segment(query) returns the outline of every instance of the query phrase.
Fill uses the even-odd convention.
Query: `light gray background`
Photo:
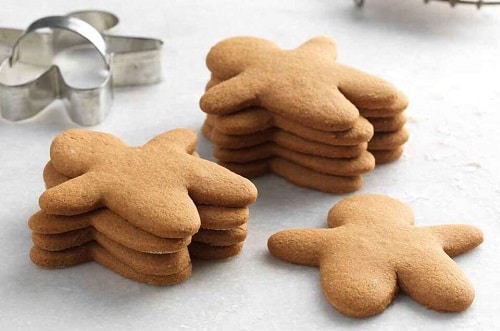
[[[241,255],[225,262],[195,262],[192,278],[177,286],[157,288],[127,280],[94,263],[55,271],[39,269],[30,262],[28,252],[31,246],[27,218],[37,210],[37,199],[43,188],[41,176],[52,138],[63,130],[72,127],[57,104],[34,120],[16,124],[0,121],[0,329],[134,330],[141,329],[288,329],[439,330],[492,330],[500,328],[500,279],[497,273],[500,261],[499,218],[500,183],[498,154],[500,109],[500,8],[458,7],[454,9],[443,3],[424,4],[418,0],[369,0],[361,11],[349,0],[269,1],[105,1],[89,0],[17,1],[3,0],[0,9],[0,25],[23,28],[36,18],[86,8],[113,10],[121,19],[119,34],[160,37],[165,41],[163,82],[156,86],[117,90],[112,112],[104,123],[94,128],[115,134],[132,144],[141,144],[157,134],[173,128],[184,127],[199,130],[204,117],[197,104],[209,74],[203,60],[211,45],[224,38],[235,35],[254,35],[272,39],[284,47],[295,47],[312,36],[327,35],[337,39],[340,61],[386,78],[406,92],[411,102],[408,112],[411,137],[404,156],[399,162],[378,168],[366,177],[363,193],[385,193],[401,199],[414,207],[419,225],[465,222],[479,226],[485,232],[485,242],[479,249],[456,259],[476,288],[476,300],[466,313],[444,314],[427,310],[401,294],[383,314],[368,319],[356,320],[344,317],[330,306],[320,291],[318,269],[284,263],[271,257],[266,248],[267,237],[284,228],[325,227],[328,208],[343,198],[296,187],[273,175],[255,179],[260,195],[257,203],[252,206],[248,240]],[[204,157],[211,157],[212,145],[200,137],[199,150]]]

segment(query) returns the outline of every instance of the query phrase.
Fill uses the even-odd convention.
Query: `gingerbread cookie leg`
[[[399,114],[392,117],[378,118],[366,118],[373,126],[375,132],[394,132],[399,130],[405,126],[406,122],[406,118],[404,114]]]
[[[428,257],[421,256],[418,260],[414,260],[410,263],[402,263],[398,264],[397,271],[400,288],[416,301],[429,308],[439,311],[453,312],[462,311],[469,307],[472,303],[474,299],[474,290],[471,284],[455,262],[443,252],[441,255],[434,254]],[[420,276],[415,277],[416,273]]]
[[[200,231],[193,236],[193,241],[213,246],[229,246],[237,244],[244,242],[247,236],[247,228],[246,224],[232,229],[220,230],[200,229]]]
[[[403,147],[398,147],[398,148],[386,150],[373,150],[369,152],[374,156],[376,164],[379,165],[389,163],[394,161],[398,159],[403,155],[404,149]]]
[[[246,135],[265,130],[273,126],[273,116],[269,112],[262,108],[252,107],[233,114],[218,116],[207,114],[207,122],[211,125],[215,125],[217,129],[226,134],[231,134]],[[214,84],[218,83],[216,80]]]
[[[239,254],[243,247],[243,243],[240,243],[228,246],[213,246],[198,242],[192,242],[189,249],[190,254],[193,259],[210,260],[217,260],[226,259],[234,256]]]
[[[246,185],[242,185],[235,187],[233,183],[236,181],[242,181],[243,177],[221,167],[217,172],[213,171],[212,162],[197,158],[198,167],[192,169],[191,183],[188,187],[189,194],[196,203],[206,205],[229,207],[245,207],[254,202],[257,197],[257,191],[255,187],[251,182],[245,181]]]
[[[202,228],[207,229],[218,230],[222,230],[235,228],[244,225],[248,221],[249,215],[249,208],[226,208],[220,207],[199,205],[198,210],[200,217],[202,221]]]
[[[396,149],[400,147],[408,141],[409,135],[408,131],[404,128],[394,132],[386,132],[376,133],[373,137],[368,144],[368,150],[372,151],[379,150],[387,150]]]
[[[274,172],[292,183],[303,187],[310,188],[330,193],[347,193],[355,191],[362,187],[363,180],[361,176],[350,176],[346,177],[342,176],[327,175],[319,173],[283,159],[273,158],[270,164]]]
[[[391,267],[384,264],[378,266],[376,261],[367,261],[364,256],[358,256],[356,260],[352,258],[347,261],[337,257],[333,256],[324,257],[320,267],[320,279],[323,292],[330,304],[343,314],[354,317],[362,317],[371,316],[380,313],[385,310],[392,300],[397,291],[397,278],[396,273]],[[331,262],[326,259],[333,259]]]

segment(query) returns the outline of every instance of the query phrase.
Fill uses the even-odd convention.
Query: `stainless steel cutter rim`
[[[23,39],[28,35],[42,29],[56,30],[57,29],[69,31],[78,35],[85,39],[99,54],[104,62],[107,73],[106,78],[96,86],[87,88],[81,88],[68,84],[57,65],[52,65],[38,76],[26,82],[18,84],[9,84],[9,88],[22,87],[30,85],[42,76],[53,70],[57,70],[60,74],[60,80],[69,88],[80,91],[89,91],[101,88],[109,83],[111,79],[111,72],[110,57],[107,51],[106,43],[102,35],[90,24],[76,17],[66,16],[48,16],[35,21],[26,29],[13,46],[11,56],[0,65],[0,71],[7,63],[11,68],[18,61],[21,50],[20,45]],[[4,85],[2,82],[0,85]]]
[[[11,56],[0,65],[0,70],[7,65],[11,67],[18,60],[21,50],[20,44],[27,35],[46,28],[52,31],[65,30],[80,36],[98,52],[105,65],[106,76],[97,86],[81,88],[68,84],[57,65],[52,65],[35,78],[20,84],[0,84],[3,89],[9,90],[12,97],[1,100],[1,104],[6,103],[8,107],[2,107],[2,114],[5,119],[15,121],[28,119],[39,113],[50,104],[58,99],[63,101],[68,114],[72,121],[82,125],[94,125],[101,122],[109,111],[111,101],[113,97],[110,58],[104,38],[92,25],[76,17],[64,16],[48,16],[35,21],[24,31],[13,46]],[[30,99],[29,95],[39,93],[45,94],[41,99]]]
[[[111,12],[98,10],[82,10],[80,11],[76,11],[69,13],[65,16],[75,17],[84,21],[89,24],[95,29],[101,33],[105,32],[110,30],[119,24],[119,18]]]
[[[89,42],[99,53],[108,67],[109,67],[109,62],[107,52],[107,47],[105,41],[102,36],[93,26],[78,18],[69,16],[48,16],[35,21],[30,25],[16,42],[13,47],[11,56],[9,59],[9,64],[11,67],[18,60],[20,52],[20,44],[26,36],[39,30],[47,28],[52,30],[59,29],[69,31],[78,34]]]
[[[19,85],[0,83],[0,118],[12,121],[23,120],[34,116],[43,111],[49,104],[58,99],[66,103],[66,110],[72,121],[82,125],[94,125],[100,123],[111,108],[113,92],[112,87],[148,85],[157,83],[161,81],[161,51],[163,43],[160,39],[110,35],[106,31],[111,29],[119,23],[118,18],[112,13],[94,10],[87,10],[70,13],[66,15],[86,22],[101,35],[107,48],[106,52],[107,68],[109,73],[106,77],[107,81],[96,87],[92,86],[88,89],[80,89],[67,85],[57,65],[51,64],[55,55],[63,50],[82,45],[87,45],[88,41],[81,37],[75,38],[59,29],[55,29],[51,32],[37,31],[31,35],[32,40],[23,47],[19,61],[48,69],[37,78]],[[17,29],[0,28],[0,70],[8,65],[15,46],[26,31]]]

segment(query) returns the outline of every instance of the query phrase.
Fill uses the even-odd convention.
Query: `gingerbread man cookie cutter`
[[[109,35],[105,32],[117,25],[119,21],[115,15],[101,11],[81,11],[62,16],[51,16],[42,18],[32,23],[25,31],[16,29],[0,28],[0,73],[17,63],[29,64],[46,69],[43,73],[28,81],[18,84],[11,84],[0,81],[0,113],[3,118],[12,121],[24,120],[35,116],[57,99],[63,100],[70,119],[75,123],[86,126],[96,125],[104,120],[111,107],[113,96],[113,87],[148,85],[158,83],[161,79],[161,50],[163,42],[158,39]],[[59,67],[53,64],[53,59],[60,51],[90,44],[103,60],[106,71],[105,77],[99,84],[89,87],[78,87],[68,84],[64,78]]]

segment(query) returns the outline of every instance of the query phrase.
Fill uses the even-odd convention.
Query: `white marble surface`
[[[53,106],[35,120],[14,124],[0,120],[0,255],[0,330],[138,330],[159,329],[256,330],[260,329],[411,330],[492,330],[500,328],[500,279],[497,273],[500,261],[500,217],[499,135],[500,113],[500,8],[457,7],[453,9],[442,3],[423,4],[420,0],[368,0],[364,9],[358,10],[350,0],[269,1],[108,1],[86,0],[19,1],[3,0],[0,9],[0,26],[24,27],[37,17],[87,8],[109,9],[121,17],[122,23],[117,31],[123,34],[155,36],[164,39],[164,82],[157,86],[117,90],[112,114],[96,129],[116,134],[131,144],[141,144],[154,135],[176,127],[199,129],[204,117],[198,108],[198,101],[208,76],[203,59],[210,46],[227,36],[254,35],[272,39],[285,47],[293,47],[315,35],[327,35],[337,39],[340,61],[380,75],[407,92],[411,102],[408,112],[411,137],[404,156],[399,162],[379,168],[367,176],[363,192],[385,193],[404,200],[414,208],[419,225],[465,222],[479,226],[485,232],[485,242],[480,248],[456,259],[476,288],[476,300],[466,313],[444,314],[427,310],[401,294],[384,313],[370,319],[356,320],[339,315],[326,301],[320,292],[318,269],[288,264],[272,258],[266,248],[267,237],[281,229],[298,227],[325,227],[327,210],[342,197],[299,188],[271,175],[254,180],[260,192],[259,202],[252,206],[248,239],[243,254],[229,261],[214,263],[195,262],[192,278],[177,286],[161,288],[152,287],[127,280],[93,263],[56,271],[38,269],[29,261],[28,252],[31,245],[26,219],[37,210],[37,199],[43,188],[41,176],[52,137],[71,126],[58,104]],[[210,157],[212,146],[202,137],[198,149],[203,156]]]

